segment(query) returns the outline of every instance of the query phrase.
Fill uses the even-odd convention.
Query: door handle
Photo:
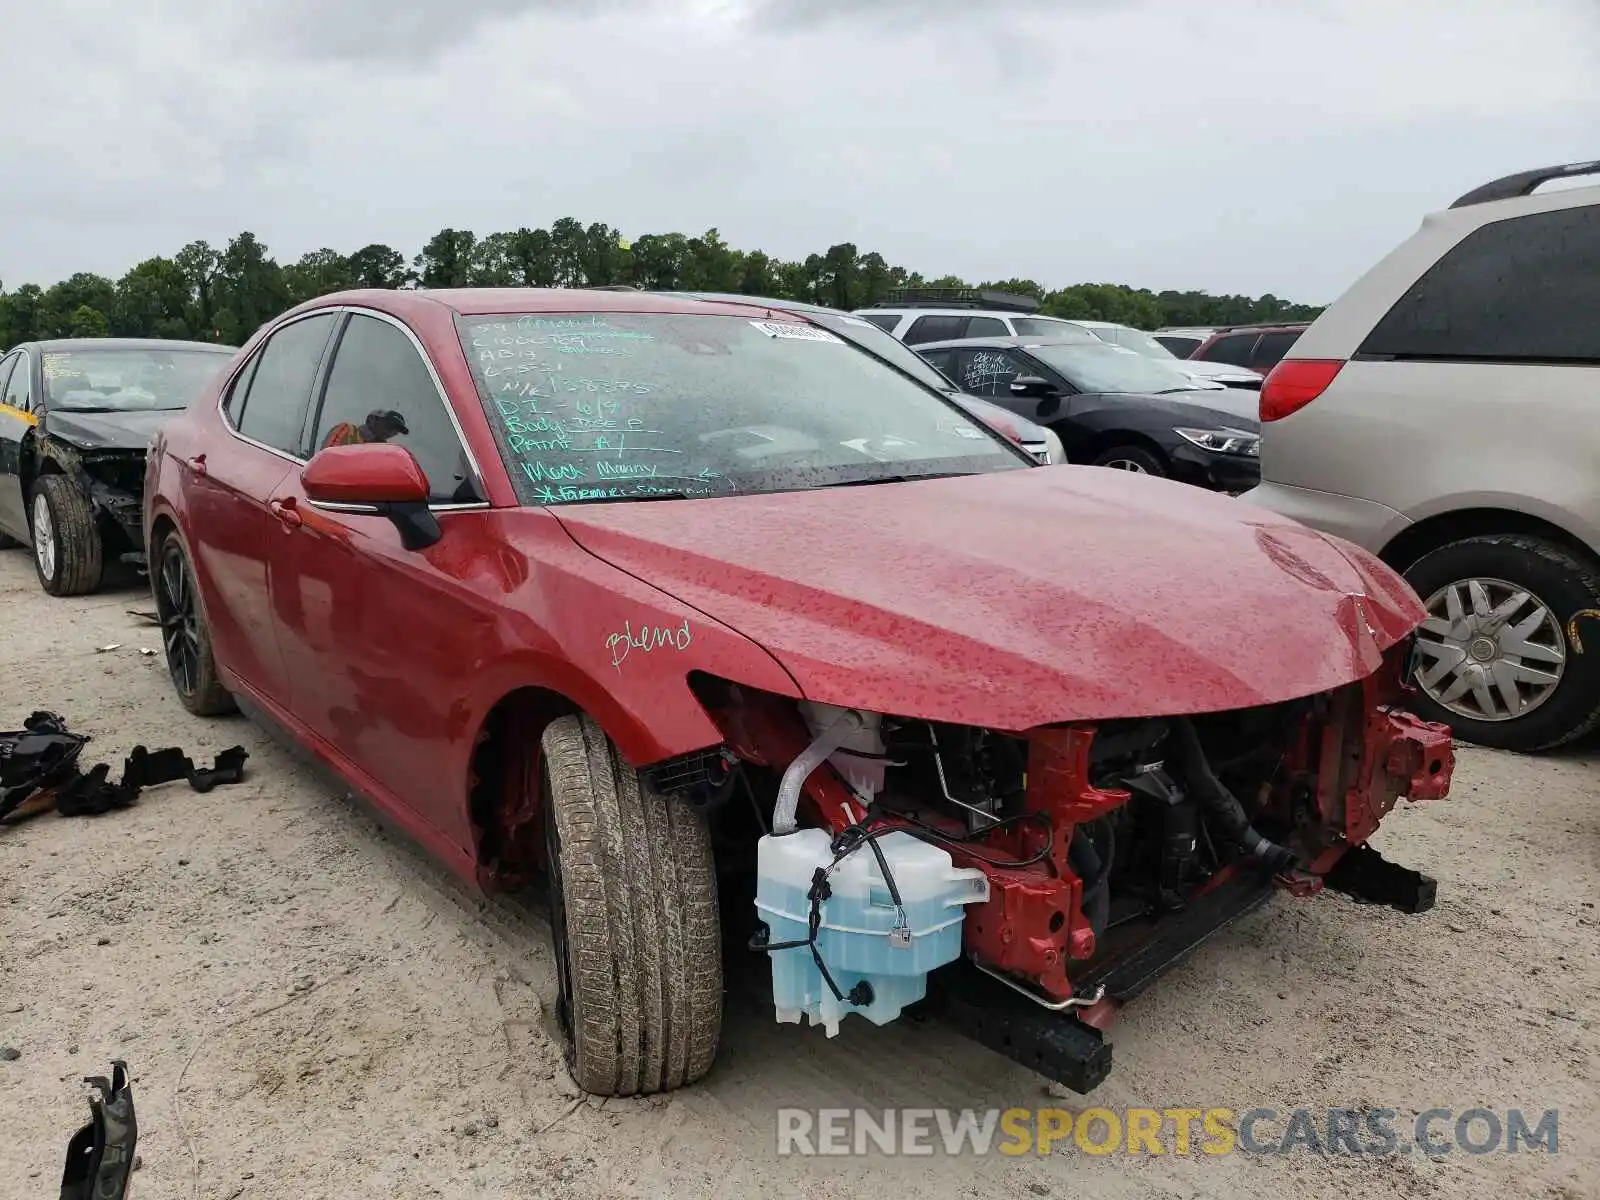
[[[200,476],[206,476],[206,454],[201,454],[184,460],[184,465],[194,474]]]
[[[291,498],[269,500],[268,508],[274,517],[287,529],[299,528],[303,523],[303,519],[297,508],[295,500]]]

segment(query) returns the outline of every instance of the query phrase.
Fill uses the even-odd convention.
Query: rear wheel
[[[1404,573],[1430,612],[1418,634],[1418,714],[1450,724],[1459,737],[1488,746],[1521,751],[1543,750],[1573,739],[1600,724],[1600,566],[1557,543],[1527,535],[1487,535],[1462,539],[1428,553]]]
[[[99,587],[103,573],[103,550],[92,507],[79,488],[63,474],[47,474],[40,478],[33,488],[30,510],[35,567],[41,586],[52,596],[69,596],[90,593]]]
[[[588,718],[567,716],[550,723],[542,738],[542,785],[551,922],[569,1070],[580,1087],[598,1095],[646,1094],[674,1089],[697,1080],[711,1068],[719,1039],[722,1005],[721,950],[715,875],[709,833],[704,816],[679,798],[656,793],[621,758],[606,735]]]
[[[235,710],[235,700],[221,683],[213,656],[210,634],[186,552],[176,532],[169,532],[158,544],[152,575],[152,585],[169,673],[181,703],[189,712],[203,716],[219,715]]]
[[[1096,455],[1089,464],[1099,466],[1162,477],[1168,474],[1166,466],[1159,456],[1144,447],[1129,444],[1110,447]]]

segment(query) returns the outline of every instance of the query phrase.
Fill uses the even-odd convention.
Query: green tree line
[[[412,258],[385,244],[370,244],[348,254],[327,248],[311,251],[292,263],[278,264],[255,234],[243,231],[219,250],[202,240],[137,264],[117,281],[85,271],[47,287],[28,283],[8,292],[0,285],[0,348],[39,338],[74,336],[166,337],[241,344],[262,324],[296,303],[340,289],[483,286],[565,287],[632,285],[643,289],[720,291],[804,300],[845,309],[864,307],[903,287],[980,287],[1034,297],[1050,315],[1116,321],[1143,328],[1308,319],[1321,310],[1266,295],[1257,298],[1131,288],[1123,284],[1083,283],[1052,290],[1028,278],[970,282],[951,276],[928,278],[844,242],[795,262],[728,246],[715,228],[695,237],[678,233],[648,234],[629,241],[609,225],[562,218],[546,229],[523,228],[479,237],[469,231],[444,228]]]

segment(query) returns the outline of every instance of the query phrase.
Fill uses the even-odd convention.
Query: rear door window
[[[445,402],[422,355],[406,333],[386,320],[353,313],[336,347],[317,422],[314,448],[382,441],[402,446],[411,452],[428,478],[432,503],[469,503],[482,499],[472,469]]]
[[[0,404],[6,403],[4,398],[7,388],[8,379],[14,366],[20,357],[18,353],[0,358]]]
[[[1358,351],[1364,355],[1410,359],[1600,363],[1600,204],[1503,219],[1472,232],[1429,269],[1374,328]]]
[[[258,356],[237,428],[242,436],[297,458],[302,457],[303,430],[313,382],[337,314],[323,313],[287,324],[272,335]]]
[[[1252,351],[1259,336],[1254,333],[1219,336],[1204,352],[1202,356],[1205,360],[1239,366],[1249,366],[1251,359]]]
[[[1003,321],[997,318],[982,316],[975,316],[968,319],[965,336],[970,338],[983,337],[1000,337],[1009,336],[1010,332]]]
[[[1300,331],[1290,331],[1263,334],[1256,346],[1249,365],[1253,369],[1264,373],[1268,371],[1284,358],[1300,336]]]
[[[856,315],[886,331],[892,333],[902,319],[900,314],[892,313],[864,313]]]
[[[905,336],[904,341],[912,345],[925,343],[959,339],[965,336],[968,318],[963,315],[931,315],[918,317]]]

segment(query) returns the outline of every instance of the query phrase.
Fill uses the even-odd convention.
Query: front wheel
[[[1600,723],[1600,566],[1557,543],[1527,535],[1487,535],[1462,539],[1429,552],[1404,573],[1430,613],[1418,633],[1418,715],[1450,724],[1458,737],[1487,746],[1520,751],[1545,750],[1576,738]]]
[[[656,793],[620,756],[606,735],[587,717],[567,716],[550,723],[542,738],[542,794],[552,935],[557,968],[560,1014],[569,1069],[580,1088],[597,1095],[635,1095],[671,1090],[696,1081],[711,1068],[718,1044],[722,1011],[721,949],[716,882],[709,832],[704,816],[678,797]]]
[[[1160,477],[1165,477],[1168,473],[1166,465],[1158,455],[1143,447],[1135,445],[1118,445],[1100,452],[1091,460],[1090,465],[1105,467]]]
[[[53,596],[72,596],[93,592],[99,587],[103,573],[103,550],[92,506],[79,488],[63,474],[48,474],[41,477],[33,489],[30,511],[36,573],[44,590]]]

